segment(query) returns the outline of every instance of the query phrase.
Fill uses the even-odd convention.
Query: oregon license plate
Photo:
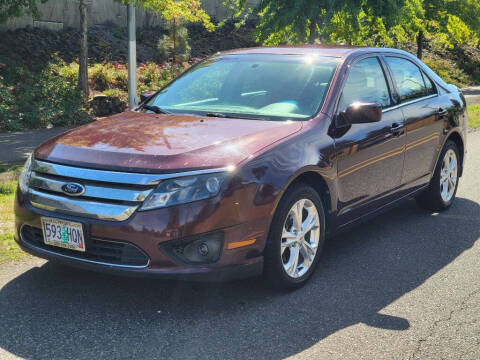
[[[78,251],[85,252],[85,245],[83,233],[83,228],[81,223],[67,221],[58,219],[42,217],[41,219],[44,243],[50,245],[64,248]]]

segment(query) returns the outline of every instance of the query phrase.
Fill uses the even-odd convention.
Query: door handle
[[[392,123],[390,130],[390,131],[393,135],[393,136],[397,137],[401,136],[404,132],[404,124],[402,123]]]
[[[438,110],[438,112],[437,112],[440,118],[441,117],[446,116],[448,114],[448,110],[444,110],[444,109],[440,107]]]

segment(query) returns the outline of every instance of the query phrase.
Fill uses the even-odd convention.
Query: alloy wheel
[[[284,223],[281,241],[281,254],[283,267],[288,276],[294,278],[298,278],[304,275],[309,269],[314,261],[318,248],[320,233],[320,220],[317,208],[311,200],[307,199],[300,199],[291,208]]]
[[[440,191],[442,199],[447,204],[452,198],[455,192],[457,182],[458,178],[458,165],[456,153],[450,148],[445,154],[443,159],[442,166],[440,174]]]

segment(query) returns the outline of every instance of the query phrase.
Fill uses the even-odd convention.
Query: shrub
[[[81,89],[77,85],[78,65],[73,64],[67,65],[55,56],[40,72],[34,73],[22,67],[17,67],[13,64],[2,68],[0,75],[0,96],[2,100],[0,104],[0,129],[7,130],[17,130],[23,128],[33,128],[74,124],[90,120],[87,112]]]
[[[182,65],[178,64],[173,64],[158,65],[152,62],[145,64],[141,64],[137,71],[138,77],[138,90],[139,94],[146,91],[155,90],[159,89],[165,85],[177,76],[187,68]]]
[[[59,75],[70,83],[75,84],[78,80],[79,67],[78,63],[74,62],[73,62],[69,64],[61,63],[61,66],[58,66],[58,71]]]
[[[172,59],[176,62],[182,62],[189,61],[191,49],[188,42],[188,31],[186,27],[173,25],[169,31],[169,35],[164,35],[160,39],[157,44],[157,48],[159,60],[163,62]]]
[[[476,48],[468,46],[459,46],[453,51],[454,59],[453,59],[459,68],[461,68],[465,73],[469,75],[472,83],[479,84],[480,82],[480,48]]]
[[[116,71],[114,72],[113,83],[114,87],[118,88],[122,90],[127,91],[128,89],[128,72],[125,66],[117,63],[114,66]]]
[[[106,64],[102,64],[98,63],[89,68],[89,77],[90,87],[94,90],[103,91],[109,89],[119,88],[126,91],[128,87],[128,72],[125,65],[117,63],[113,64],[108,63]]]
[[[13,94],[13,87],[6,85],[2,76],[0,76],[0,130],[16,130],[20,128],[21,124],[18,118],[18,110],[16,100]]]
[[[95,64],[93,67],[89,68],[88,74],[89,76],[90,85],[92,89],[102,91],[108,89],[110,84],[113,82],[113,71],[110,67],[108,63],[107,65],[101,64]]]
[[[108,89],[110,90],[105,90],[103,93],[107,98],[112,99],[118,99],[123,103],[127,104],[128,102],[128,93],[119,89]]]
[[[96,109],[91,105],[96,103],[83,98],[82,92],[78,85],[78,63],[67,64],[55,55],[50,62],[37,72],[33,72],[23,67],[17,67],[11,64],[0,64],[0,131],[68,125],[89,121],[92,113],[103,116],[124,110],[128,101],[127,89],[128,85],[128,74],[126,66],[121,64],[96,64],[89,67],[89,83],[92,90],[101,91],[107,98],[109,109],[107,114],[100,115],[97,110],[102,107],[100,103]],[[159,65],[151,63],[141,64],[137,70],[139,95],[146,91],[159,89],[186,69],[186,64],[171,64]]]
[[[162,66],[157,65],[153,63],[149,63],[145,64],[141,64],[138,70],[138,82],[141,86],[150,87],[161,86],[163,78],[163,73]]]
[[[42,89],[41,94],[41,102],[43,111],[44,123],[49,123],[55,126],[73,124],[90,120],[86,111],[86,99],[84,99],[82,91],[79,87],[77,81],[77,76],[71,76],[76,72],[72,70],[72,65],[66,65],[63,63],[53,63],[48,66],[44,72],[40,74],[39,85]],[[62,75],[62,72],[67,75]]]
[[[471,83],[469,76],[456,65],[453,61],[446,59],[434,59],[428,58],[423,60],[425,64],[431,68],[435,72],[445,81],[448,83],[451,83],[461,88]]]

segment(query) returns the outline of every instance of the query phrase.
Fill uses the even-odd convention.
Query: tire
[[[324,206],[318,193],[309,185],[302,183],[296,183],[288,189],[281,200],[274,215],[264,255],[264,278],[269,286],[279,290],[292,290],[303,286],[316,268],[325,239],[325,217]],[[298,234],[296,224],[300,223],[297,216],[300,212],[295,210],[300,208],[302,206],[302,231]],[[307,222],[307,215],[312,221],[308,222],[308,226],[304,226]],[[311,230],[304,232],[311,226]],[[316,215],[317,220],[313,221]],[[297,257],[297,263],[294,262]]]
[[[449,208],[452,204],[455,198],[459,180],[460,166],[461,166],[459,153],[457,145],[449,139],[442,150],[433,176],[427,189],[420,195],[416,199],[418,205],[423,208],[433,211],[443,211]],[[455,166],[455,172],[450,171],[446,177],[445,175],[445,166],[449,168],[446,162],[448,158],[452,159],[451,154],[454,154]],[[448,189],[445,193],[445,178],[451,178],[447,182]]]

